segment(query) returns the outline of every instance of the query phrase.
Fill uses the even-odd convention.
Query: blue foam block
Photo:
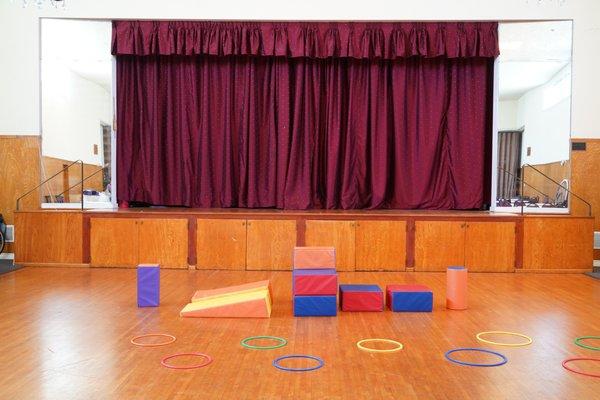
[[[393,292],[391,295],[392,300],[391,309],[395,312],[431,312],[433,308],[433,292]]]
[[[337,316],[337,300],[335,295],[324,295],[322,296],[294,296],[294,316]]]
[[[155,307],[159,306],[160,296],[160,269],[158,265],[140,265],[137,269],[137,299],[138,307]]]

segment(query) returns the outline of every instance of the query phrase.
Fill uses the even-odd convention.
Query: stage
[[[341,271],[406,271],[425,272],[444,271],[448,265],[464,265],[472,272],[591,272],[593,261],[593,218],[565,215],[527,215],[471,211],[328,210],[290,211],[251,209],[132,208],[115,210],[40,210],[15,212],[15,263],[28,266],[134,267],[141,263],[158,263],[164,268],[234,270],[290,270],[293,246],[335,246],[337,254],[337,268]]]

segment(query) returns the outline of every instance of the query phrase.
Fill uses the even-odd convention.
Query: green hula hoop
[[[253,337],[248,337],[242,340],[241,343],[242,346],[249,349],[263,350],[267,350],[279,348],[284,346],[287,344],[287,340],[279,337],[269,336],[251,336]],[[280,343],[270,346],[257,346],[248,344],[248,342],[253,340],[257,340],[260,339],[267,339],[274,340]]]
[[[598,351],[600,351],[600,347],[596,347],[588,345],[581,343],[582,340],[589,339],[600,339],[600,336],[583,336],[575,339],[574,343],[578,346],[588,349]]]

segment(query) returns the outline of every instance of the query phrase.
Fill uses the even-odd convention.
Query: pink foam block
[[[336,267],[335,260],[335,251],[334,247],[295,247],[293,254],[293,263],[294,269],[328,269]]]

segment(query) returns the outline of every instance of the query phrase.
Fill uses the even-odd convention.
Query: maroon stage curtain
[[[380,24],[358,24],[154,22],[117,21],[113,29],[113,51],[117,56],[117,167],[119,200],[197,207],[271,207],[283,209],[335,208],[456,209],[477,209],[489,201],[493,56],[498,55],[496,23],[450,23]],[[396,44],[403,37],[403,46]]]

